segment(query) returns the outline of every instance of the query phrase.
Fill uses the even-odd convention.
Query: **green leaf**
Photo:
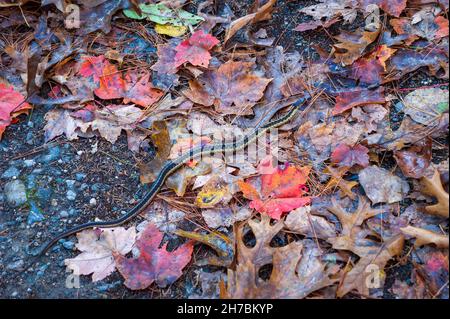
[[[146,18],[146,19],[161,25],[170,24],[176,26],[180,26],[195,25],[204,20],[202,17],[192,14],[184,10],[180,9],[172,9],[162,4],[140,4],[139,7],[142,12],[141,16],[132,10],[124,10],[124,14],[128,17],[134,19],[140,20]]]

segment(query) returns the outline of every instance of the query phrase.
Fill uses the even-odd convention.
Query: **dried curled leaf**
[[[344,65],[350,65],[359,58],[360,58],[364,51],[368,45],[375,41],[379,33],[379,30],[373,32],[365,31],[358,31],[354,33],[343,32],[335,37],[339,42],[333,46],[336,50],[334,54],[335,56],[334,62]]]
[[[284,223],[280,221],[271,226],[270,219],[267,215],[261,215],[261,221],[249,220],[248,224],[255,235],[256,243],[254,247],[247,247],[243,241],[245,223],[240,225],[237,231],[237,264],[235,270],[228,269],[228,281],[226,290],[221,294],[226,298],[253,298],[257,299],[266,298],[304,298],[311,293],[324,287],[332,285],[336,280],[332,278],[337,269],[326,265],[320,259],[320,253],[314,243],[310,241],[294,242],[279,248],[270,247],[271,240],[281,229]],[[259,270],[262,266],[273,263],[273,269],[269,280],[265,281],[259,278]]]
[[[425,210],[430,214],[439,216],[447,218],[449,217],[449,194],[445,191],[441,182],[439,171],[435,170],[432,178],[424,177],[421,180],[424,187],[423,192],[436,198],[437,202],[436,204],[425,207]]]
[[[414,245],[418,247],[429,244],[435,244],[439,248],[449,248],[449,239],[448,235],[439,234],[429,230],[411,226],[405,227],[399,229],[405,234],[416,238]]]

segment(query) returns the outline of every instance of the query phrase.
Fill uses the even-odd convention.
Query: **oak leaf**
[[[132,290],[144,289],[148,287],[154,282],[160,287],[164,287],[176,281],[182,274],[182,270],[190,261],[193,249],[193,243],[189,242],[179,247],[174,251],[170,252],[166,250],[167,244],[159,248],[163,235],[155,225],[149,223],[147,227],[136,242],[136,246],[139,250],[139,257],[135,258],[127,258],[120,254],[114,253],[114,257],[117,268],[125,279],[125,285]]]
[[[246,246],[243,240],[245,222],[237,228],[237,263],[235,269],[228,269],[228,281],[226,289],[222,290],[221,295],[226,298],[253,298],[257,299],[266,298],[303,298],[315,291],[332,284],[337,280],[332,277],[338,270],[334,267],[330,267],[321,261],[321,253],[313,241],[293,242],[283,247],[276,248],[270,246],[270,242],[283,226],[282,220],[271,226],[270,217],[263,214],[260,221],[251,218],[248,223],[256,239],[256,244],[252,247]],[[269,279],[265,281],[259,277],[259,271],[261,267],[268,264],[273,264],[273,269]]]
[[[231,114],[248,115],[252,114],[252,107],[262,98],[265,89],[271,79],[261,78],[252,71],[254,64],[251,62],[240,62],[228,61],[217,69],[205,71],[198,79],[189,81],[190,88],[182,92],[185,96],[195,103],[207,106],[214,106],[217,111],[223,114]]]
[[[437,203],[433,205],[426,206],[425,209],[429,214],[435,215],[447,218],[449,217],[449,195],[444,189],[440,177],[439,171],[436,169],[431,179],[425,176],[421,180],[424,187],[422,191],[427,194],[436,197]]]
[[[410,226],[405,227],[400,229],[404,234],[416,238],[414,245],[416,247],[418,247],[429,244],[435,244],[439,248],[449,248],[449,239],[448,235],[443,235],[426,229]]]
[[[340,43],[334,44],[335,51],[334,54],[335,57],[334,62],[344,65],[350,65],[359,58],[360,58],[364,51],[368,45],[375,41],[379,33],[379,30],[371,32],[367,31],[358,31],[354,33],[343,32],[335,37]]]

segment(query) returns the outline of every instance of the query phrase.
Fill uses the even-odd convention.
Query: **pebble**
[[[67,199],[72,201],[76,199],[77,194],[72,190],[68,190],[70,191],[67,191],[66,196]]]
[[[73,250],[75,245],[75,243],[71,241],[64,241],[62,245],[63,245],[63,247],[69,250]]]
[[[1,178],[5,179],[9,179],[14,177],[18,177],[20,175],[20,171],[16,168],[17,167],[11,166],[1,175]]]
[[[91,198],[89,202],[89,203],[91,206],[95,206],[97,203],[96,199],[95,198]]]
[[[47,163],[49,163],[59,158],[61,154],[61,150],[59,146],[54,146],[50,148],[49,147],[48,153],[40,158],[40,162]]]
[[[27,184],[27,188],[30,189],[32,189],[36,187],[36,176],[31,174],[29,175],[27,175],[26,180]]]
[[[10,270],[22,270],[23,264],[24,266],[24,261],[23,259],[19,259],[19,260],[13,262],[7,265],[6,268]]]
[[[34,136],[32,132],[28,132],[25,139],[27,144],[29,145],[33,145],[34,143]]]
[[[61,218],[65,218],[69,217],[69,213],[65,210],[61,211],[60,214]]]
[[[43,203],[47,204],[50,200],[53,193],[53,191],[49,188],[39,188],[36,192],[36,197]]]
[[[76,173],[75,176],[76,180],[81,182],[82,181],[86,178],[87,175],[84,173]]]
[[[31,167],[35,165],[36,163],[34,159],[29,159],[31,160],[24,160],[24,166],[27,167]]]
[[[37,205],[34,201],[30,201],[30,212],[27,219],[27,224],[30,225],[34,224],[34,223],[43,221],[45,218],[41,212],[41,211]]]
[[[26,188],[23,182],[19,180],[14,180],[7,183],[4,188],[4,193],[7,201],[11,206],[16,207],[22,205],[27,202]]]
[[[67,180],[65,181],[67,186],[69,189],[73,189],[76,181],[74,180]]]
[[[18,296],[18,292],[16,291],[14,291],[11,295],[11,297],[15,298],[16,297]]]

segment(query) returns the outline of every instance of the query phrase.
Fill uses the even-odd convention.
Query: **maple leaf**
[[[150,77],[150,73],[146,72],[140,76],[136,73],[132,72],[128,72],[125,76],[125,88],[123,96],[124,97],[123,102],[126,103],[131,102],[144,107],[147,107],[152,105],[156,102],[162,97],[164,93],[160,90],[155,88],[151,85]]]
[[[173,39],[164,44],[159,44],[157,47],[157,51],[158,61],[153,65],[152,65],[151,69],[157,72],[164,74],[174,74],[178,71],[178,67],[175,63],[175,57],[177,53],[176,49],[175,49],[178,45],[180,41],[177,39]]]
[[[342,113],[356,106],[371,104],[381,104],[385,103],[384,90],[385,88],[381,87],[375,90],[370,90],[364,89],[360,90],[348,91],[339,93],[336,99],[336,104],[332,112],[334,116]]]
[[[131,227],[127,230],[121,226],[116,228],[89,230],[83,231],[77,234],[78,242],[76,246],[82,253],[74,258],[64,260],[64,262],[68,269],[71,269],[75,275],[88,275],[92,273],[92,281],[98,281],[103,279],[110,275],[115,270],[116,266],[113,255],[124,255],[130,252],[134,244],[136,236],[135,228]]]
[[[324,287],[332,285],[337,280],[332,278],[337,271],[336,267],[330,267],[321,261],[319,249],[312,241],[293,242],[283,247],[274,248],[270,244],[273,238],[283,227],[282,220],[272,225],[269,216],[262,214],[260,222],[253,218],[247,221],[256,239],[256,244],[252,247],[248,247],[243,240],[245,222],[237,228],[237,264],[234,270],[228,268],[228,279],[226,291],[222,291],[222,295],[226,298],[253,298],[257,299],[266,298],[304,298],[311,293]],[[265,281],[260,278],[259,273],[260,267],[271,263],[273,267],[269,280]]]
[[[206,106],[210,106],[214,105],[217,111],[223,114],[233,114],[248,115],[252,114],[252,108],[258,100],[262,98],[264,91],[271,79],[262,78],[251,71],[255,63],[249,62],[240,62],[228,61],[217,69],[205,71],[198,79],[189,81],[190,88],[182,92],[185,96],[195,103]]]
[[[139,250],[139,257],[135,258],[127,258],[120,254],[114,254],[117,268],[125,279],[125,285],[132,290],[144,289],[148,287],[154,282],[160,287],[164,287],[176,281],[182,274],[182,269],[188,264],[191,259],[193,248],[192,242],[185,243],[172,252],[166,251],[167,243],[159,248],[163,235],[154,224],[149,223],[137,241],[136,246]]]
[[[176,52],[175,59],[175,66],[178,67],[186,62],[188,62],[195,66],[208,67],[209,61],[211,58],[209,51],[211,49],[220,42],[218,39],[211,35],[203,32],[204,31],[200,30],[192,34],[190,38],[182,42],[175,48]]]
[[[364,9],[366,9],[371,5],[375,4],[376,5],[387,13],[396,17],[399,17],[403,10],[406,8],[407,0],[359,0],[361,5]]]
[[[339,164],[339,166],[344,166],[351,167],[357,164],[363,167],[369,166],[369,158],[368,154],[369,150],[364,146],[359,144],[352,147],[345,144],[341,144],[335,148],[331,155],[331,161],[336,164]]]
[[[268,174],[263,174],[260,179],[261,181],[261,187],[259,192],[252,184],[239,180],[238,185],[243,193],[244,197],[251,200],[249,208],[253,208],[259,212],[264,213],[275,219],[280,219],[283,213],[289,212],[299,207],[310,204],[310,196],[302,197],[307,192],[307,188],[305,184],[310,171],[309,167],[298,168],[292,165],[286,164],[284,168],[279,167],[275,168],[273,172]]]
[[[334,54],[335,56],[334,62],[344,65],[350,65],[360,57],[368,45],[375,41],[379,33],[379,30],[373,32],[365,31],[358,31],[354,33],[343,32],[334,38],[341,42],[333,45],[336,50]]]
[[[120,72],[117,69],[115,65],[106,60],[104,55],[100,55],[96,57],[88,56],[82,56],[82,62],[80,67],[79,74],[85,77],[92,76],[94,81],[99,83],[99,87],[94,90],[94,92],[100,99],[114,99],[123,97],[125,90],[125,83]]]
[[[13,88],[14,87],[0,81],[0,139],[7,126],[11,124],[14,118],[15,118],[21,114],[26,113],[33,107],[25,101],[25,97],[20,93]]]

